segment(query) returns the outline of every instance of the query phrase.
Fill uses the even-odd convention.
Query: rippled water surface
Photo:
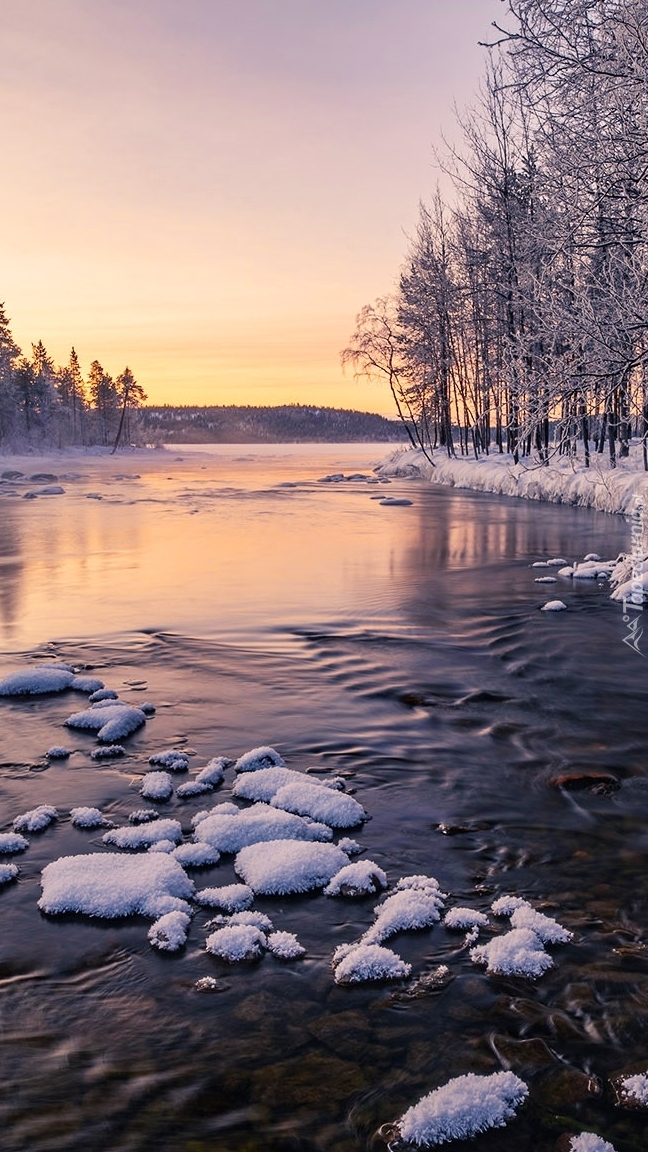
[[[353,1152],[386,1148],[376,1132],[424,1094],[458,1074],[511,1068],[531,1086],[530,1101],[510,1127],[453,1148],[552,1152],[562,1132],[598,1131],[621,1152],[645,1148],[643,1115],[615,1108],[607,1079],[619,1070],[648,1065],[646,660],[625,645],[621,611],[600,581],[535,585],[534,560],[629,550],[630,528],[620,517],[435,488],[419,481],[319,483],[328,473],[370,473],[381,446],[228,448],[46,463],[65,493],[24,499],[40,485],[23,478],[0,486],[0,629],[3,674],[53,655],[94,672],[129,701],[152,700],[157,714],[127,742],[127,758],[99,766],[90,759],[94,738],[62,726],[84,701],[75,693],[0,702],[0,782],[4,831],[15,815],[40,803],[56,804],[62,816],[54,827],[31,839],[18,882],[0,891],[1,1146],[3,1151],[200,1152]],[[412,872],[436,876],[452,903],[485,910],[500,893],[521,894],[574,932],[573,944],[552,950],[556,966],[538,981],[488,976],[469,959],[462,935],[443,929],[399,935],[389,944],[414,967],[409,982],[344,989],[332,980],[331,952],[371,924],[375,898],[352,902],[318,895],[256,900],[278,928],[295,932],[308,951],[299,962],[227,967],[204,952],[206,910],[195,915],[186,951],[166,957],[149,948],[145,920],[104,922],[39,915],[40,870],[58,856],[101,848],[100,834],[73,829],[67,814],[74,805],[97,805],[118,824],[138,805],[138,786],[151,754],[169,747],[189,749],[196,769],[217,753],[234,757],[261,743],[276,747],[292,768],[342,774],[372,818],[355,836],[392,882]],[[555,789],[554,776],[593,771],[612,773],[622,785],[614,794]],[[234,881],[230,858],[193,876],[200,887]],[[163,809],[187,828],[201,801],[173,798]],[[68,762],[48,764],[44,752],[60,742],[75,749]],[[569,604],[564,614],[540,613],[539,606],[558,595]],[[207,974],[220,982],[209,995],[194,987]],[[384,494],[409,498],[411,506],[381,506]],[[214,800],[230,798],[231,772]]]

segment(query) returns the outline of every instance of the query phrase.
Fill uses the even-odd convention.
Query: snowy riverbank
[[[627,460],[618,460],[616,469],[611,469],[607,457],[594,456],[590,468],[572,458],[554,459],[546,466],[522,461],[517,467],[508,456],[493,454],[478,460],[458,457],[450,460],[443,452],[435,453],[433,466],[420,450],[400,449],[386,456],[377,469],[379,476],[425,478],[436,484],[533,500],[587,507],[610,513],[631,515],[638,499],[648,503],[648,473],[644,472],[641,450],[636,446]]]

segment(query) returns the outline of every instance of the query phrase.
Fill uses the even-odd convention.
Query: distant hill
[[[274,407],[236,406],[145,406],[140,409],[141,426],[145,436],[157,442],[178,443],[248,443],[380,441],[399,442],[406,438],[402,423],[375,414],[339,409],[292,404]]]

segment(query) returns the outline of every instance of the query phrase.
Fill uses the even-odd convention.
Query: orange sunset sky
[[[429,197],[438,178],[432,149],[457,134],[452,104],[466,106],[478,91],[491,21],[506,16],[502,0],[0,0],[0,67],[3,177],[0,225],[3,258],[0,288],[15,339],[25,352],[41,337],[56,362],[65,362],[74,343],[85,371],[95,357],[115,376],[128,362],[153,403],[244,404],[301,403],[355,408],[393,414],[387,387],[357,383],[343,375],[338,361],[362,305],[392,289],[417,217],[419,199]]]

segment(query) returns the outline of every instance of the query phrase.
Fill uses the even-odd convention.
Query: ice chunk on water
[[[188,911],[187,901],[193,896],[194,886],[178,862],[164,854],[126,855],[108,852],[99,852],[94,854],[62,857],[45,866],[41,876],[42,895],[38,903],[39,908],[46,913],[55,914],[74,912],[94,917],[116,918],[134,914],[155,918],[171,911]]]
[[[168,840],[177,844],[182,838],[182,828],[178,821],[171,819],[159,819],[159,820],[136,825],[130,825],[113,829],[103,835],[102,840],[106,843],[122,848],[134,849],[145,848],[159,841]]]
[[[428,1147],[456,1140],[467,1140],[492,1128],[503,1127],[515,1114],[516,1110],[526,1099],[529,1091],[527,1085],[510,1071],[501,1071],[488,1076],[469,1074],[458,1077],[424,1097],[401,1117],[397,1125],[402,1139],[419,1147]]]
[[[282,840],[255,844],[242,848],[235,859],[235,872],[258,894],[276,895],[305,892],[314,889],[324,887],[347,862],[347,858],[341,850],[332,844],[320,843],[307,843],[290,840]]]

